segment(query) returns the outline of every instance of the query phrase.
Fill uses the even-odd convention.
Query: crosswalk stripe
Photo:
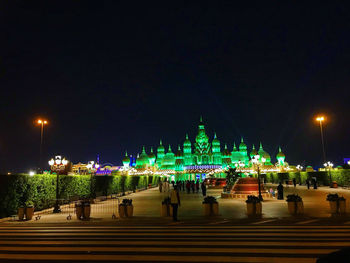
[[[313,220],[308,220],[295,223],[297,224],[306,224],[314,222],[319,221],[319,219],[311,219]]]
[[[0,228],[0,260],[18,260],[24,259],[34,262],[41,260],[48,262],[56,260],[67,261],[77,260],[81,261],[88,260],[92,262],[122,261],[135,262],[222,262],[283,262],[314,263],[318,257],[350,246],[350,228],[343,225],[330,228],[322,226],[306,227],[302,225],[286,226],[272,226],[261,224],[256,225],[234,226],[184,226],[180,225],[168,226],[119,227],[101,226],[79,226],[75,227],[59,225],[47,227],[43,226],[13,226]]]
[[[92,260],[97,262],[110,261],[138,262],[142,261],[145,262],[236,262],[267,263],[277,263],[281,262],[288,263],[295,263],[295,258],[281,257],[244,257],[240,256],[236,257],[228,256],[199,256],[193,257],[189,256],[185,257],[179,256],[173,256],[169,261],[169,256],[165,255],[142,255],[142,259],[137,255],[59,255],[55,255],[55,260],[59,260],[70,261],[74,260],[77,261]],[[26,257],[26,262],[29,260],[35,261],[36,260],[44,260],[48,262],[53,259],[51,255],[35,255],[28,254]],[[0,259],[12,259],[23,260],[22,255],[14,254],[9,256],[3,257],[0,254]],[[316,259],[312,258],[298,258],[298,263],[314,263]]]
[[[264,224],[265,223],[276,221],[276,219],[272,219],[268,220],[260,221],[252,223],[252,225]]]

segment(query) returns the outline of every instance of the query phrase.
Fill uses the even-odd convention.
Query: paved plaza
[[[296,193],[302,196],[305,204],[305,215],[301,217],[293,217],[288,214],[286,201],[270,198],[263,201],[263,218],[247,219],[245,200],[220,199],[221,189],[209,189],[208,194],[217,197],[220,207],[220,215],[215,217],[203,217],[201,193],[188,194],[181,192],[181,206],[179,210],[179,222],[172,222],[171,218],[160,217],[161,202],[169,193],[160,193],[157,187],[128,195],[124,198],[133,198],[134,218],[119,219],[116,209],[118,203],[118,199],[109,199],[92,205],[91,221],[82,221],[75,219],[73,207],[62,206],[62,214],[53,214],[51,210],[35,214],[41,216],[40,220],[20,221],[3,220],[0,224],[0,262],[36,262],[122,262],[258,262],[262,263],[281,262],[315,263],[317,259],[336,251],[350,247],[350,220],[349,216],[331,217],[326,199],[326,194],[335,192],[350,200],[350,190],[322,188],[308,190],[303,186],[285,188],[285,194]],[[68,214],[72,214],[72,220],[67,220]],[[112,219],[113,212],[118,217]],[[277,186],[267,184],[268,188]],[[332,258],[332,262],[341,262]]]
[[[124,197],[119,197],[119,202],[124,198],[132,198],[134,207],[134,217],[125,219],[119,219],[117,209],[118,199],[110,199],[92,204],[91,218],[90,223],[109,222],[115,222],[116,220],[120,223],[127,224],[166,224],[171,223],[171,218],[164,218],[160,217],[162,200],[169,195],[169,192],[159,192],[158,188],[154,188],[143,191],[130,194]],[[242,222],[249,221],[246,214],[246,204],[244,199],[224,199],[220,197],[221,189],[208,189],[207,194],[217,197],[219,204],[219,216],[211,217],[204,217],[202,205],[203,197],[201,192],[188,194],[184,192],[180,192],[181,204],[179,211],[179,219],[181,224],[196,222],[196,224],[218,223],[223,224],[233,222]],[[339,220],[346,221],[350,218],[344,216],[336,218],[332,217],[326,197],[328,193],[337,193],[343,196],[348,200],[347,207],[347,212],[350,213],[350,190],[342,189],[331,189],[327,187],[320,187],[316,190],[312,189],[307,190],[305,186],[290,187],[285,187],[285,196],[292,193],[296,193],[303,198],[305,210],[305,214],[297,219],[327,219],[338,222]],[[62,206],[62,213],[58,214],[53,214],[51,209],[41,212],[37,212],[36,215],[40,215],[40,220],[33,220],[26,222],[20,222],[16,220],[2,220],[3,223],[18,224],[68,223],[73,224],[84,224],[84,221],[77,220],[74,214],[74,205],[69,206]],[[287,204],[286,200],[278,200],[275,198],[264,199],[262,220],[289,220],[293,221],[295,218],[288,213]],[[276,188],[277,185],[267,184],[266,188]],[[73,216],[71,220],[66,220],[69,215]],[[112,218],[114,213],[116,219]]]

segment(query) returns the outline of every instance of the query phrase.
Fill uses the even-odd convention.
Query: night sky
[[[187,132],[192,142],[197,133],[199,118],[202,114],[208,136],[212,139],[215,131],[222,144],[227,143],[232,150],[233,142],[239,143],[242,135],[250,150],[252,145],[261,142],[274,159],[280,145],[289,163],[319,166],[323,162],[319,127],[314,120],[316,113],[325,113],[328,119],[325,124],[326,158],[340,165],[343,158],[350,156],[349,88],[350,84],[350,8],[343,3],[330,1],[327,5],[302,3],[298,5],[293,1],[273,1],[269,7],[265,1],[239,3],[235,1],[190,2],[172,1],[155,2],[115,1],[0,1],[1,44],[0,81],[1,92],[0,119],[0,172],[26,171],[37,166],[39,158],[40,128],[33,122],[40,116],[50,120],[44,135],[44,161],[58,153],[75,162],[94,160],[99,153],[102,161],[120,165],[126,149],[131,155],[140,152],[143,144],[149,152],[150,146],[157,147],[161,138],[165,145],[171,144],[173,149],[183,142]]]

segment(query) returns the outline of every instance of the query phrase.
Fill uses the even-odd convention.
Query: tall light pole
[[[65,172],[67,164],[68,164],[68,160],[65,159],[60,156],[55,156],[55,159],[52,159],[48,162],[51,168],[51,172],[52,171],[56,172],[56,200],[54,208],[53,213],[60,213],[61,211],[59,203],[59,174]]]
[[[48,121],[47,120],[39,119],[38,118],[37,122],[40,126],[41,124],[41,131],[40,144],[40,148],[39,165],[39,169],[41,170],[42,166],[41,168],[42,162],[42,155],[43,141],[44,125],[47,125],[48,123]]]
[[[263,201],[263,198],[261,194],[261,187],[260,170],[260,166],[261,166],[265,163],[266,159],[263,157],[261,158],[261,162],[259,161],[260,157],[259,155],[255,155],[252,159],[253,164],[257,171],[258,175],[258,187],[259,195],[258,197],[260,201]]]
[[[96,171],[99,167],[99,164],[94,162],[95,161],[90,161],[87,165],[88,171],[90,174],[90,197],[91,199],[94,198],[93,193],[93,177]]]
[[[329,177],[330,181],[330,185],[331,189],[333,187],[331,174],[331,170],[333,166],[333,162],[332,164],[329,160],[328,162],[325,162],[324,165],[327,170],[328,168]]]
[[[321,137],[322,146],[323,154],[323,161],[326,162],[325,146],[324,145],[323,129],[322,122],[324,122],[325,118],[324,116],[319,116],[316,118],[316,122],[317,121],[319,122]]]

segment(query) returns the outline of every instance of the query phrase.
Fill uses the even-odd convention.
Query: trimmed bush
[[[306,180],[311,180],[314,176],[318,182],[324,185],[329,186],[330,181],[329,173],[328,171],[316,171],[314,172],[304,172],[274,173],[267,173],[266,176],[267,182],[276,183],[283,182],[283,183],[287,180],[293,180],[294,177],[299,184],[300,180],[302,184],[306,184]],[[350,169],[345,169],[341,170],[335,170],[330,172],[331,173],[332,181],[336,181],[340,186],[346,185],[350,185]]]
[[[20,174],[18,175],[0,175],[0,218],[12,215],[17,213],[17,207],[24,206],[27,201],[33,202],[36,210],[40,210],[52,207],[55,202],[56,196],[56,175],[52,174],[48,175],[37,175],[31,176]],[[66,175],[59,175],[59,199],[64,199],[69,200],[79,198],[86,198],[104,195],[105,196],[112,194],[122,193],[126,191],[134,191],[137,189],[145,189],[149,183],[156,185],[159,180],[159,176],[123,176],[119,175],[105,176],[76,175],[72,176]]]

